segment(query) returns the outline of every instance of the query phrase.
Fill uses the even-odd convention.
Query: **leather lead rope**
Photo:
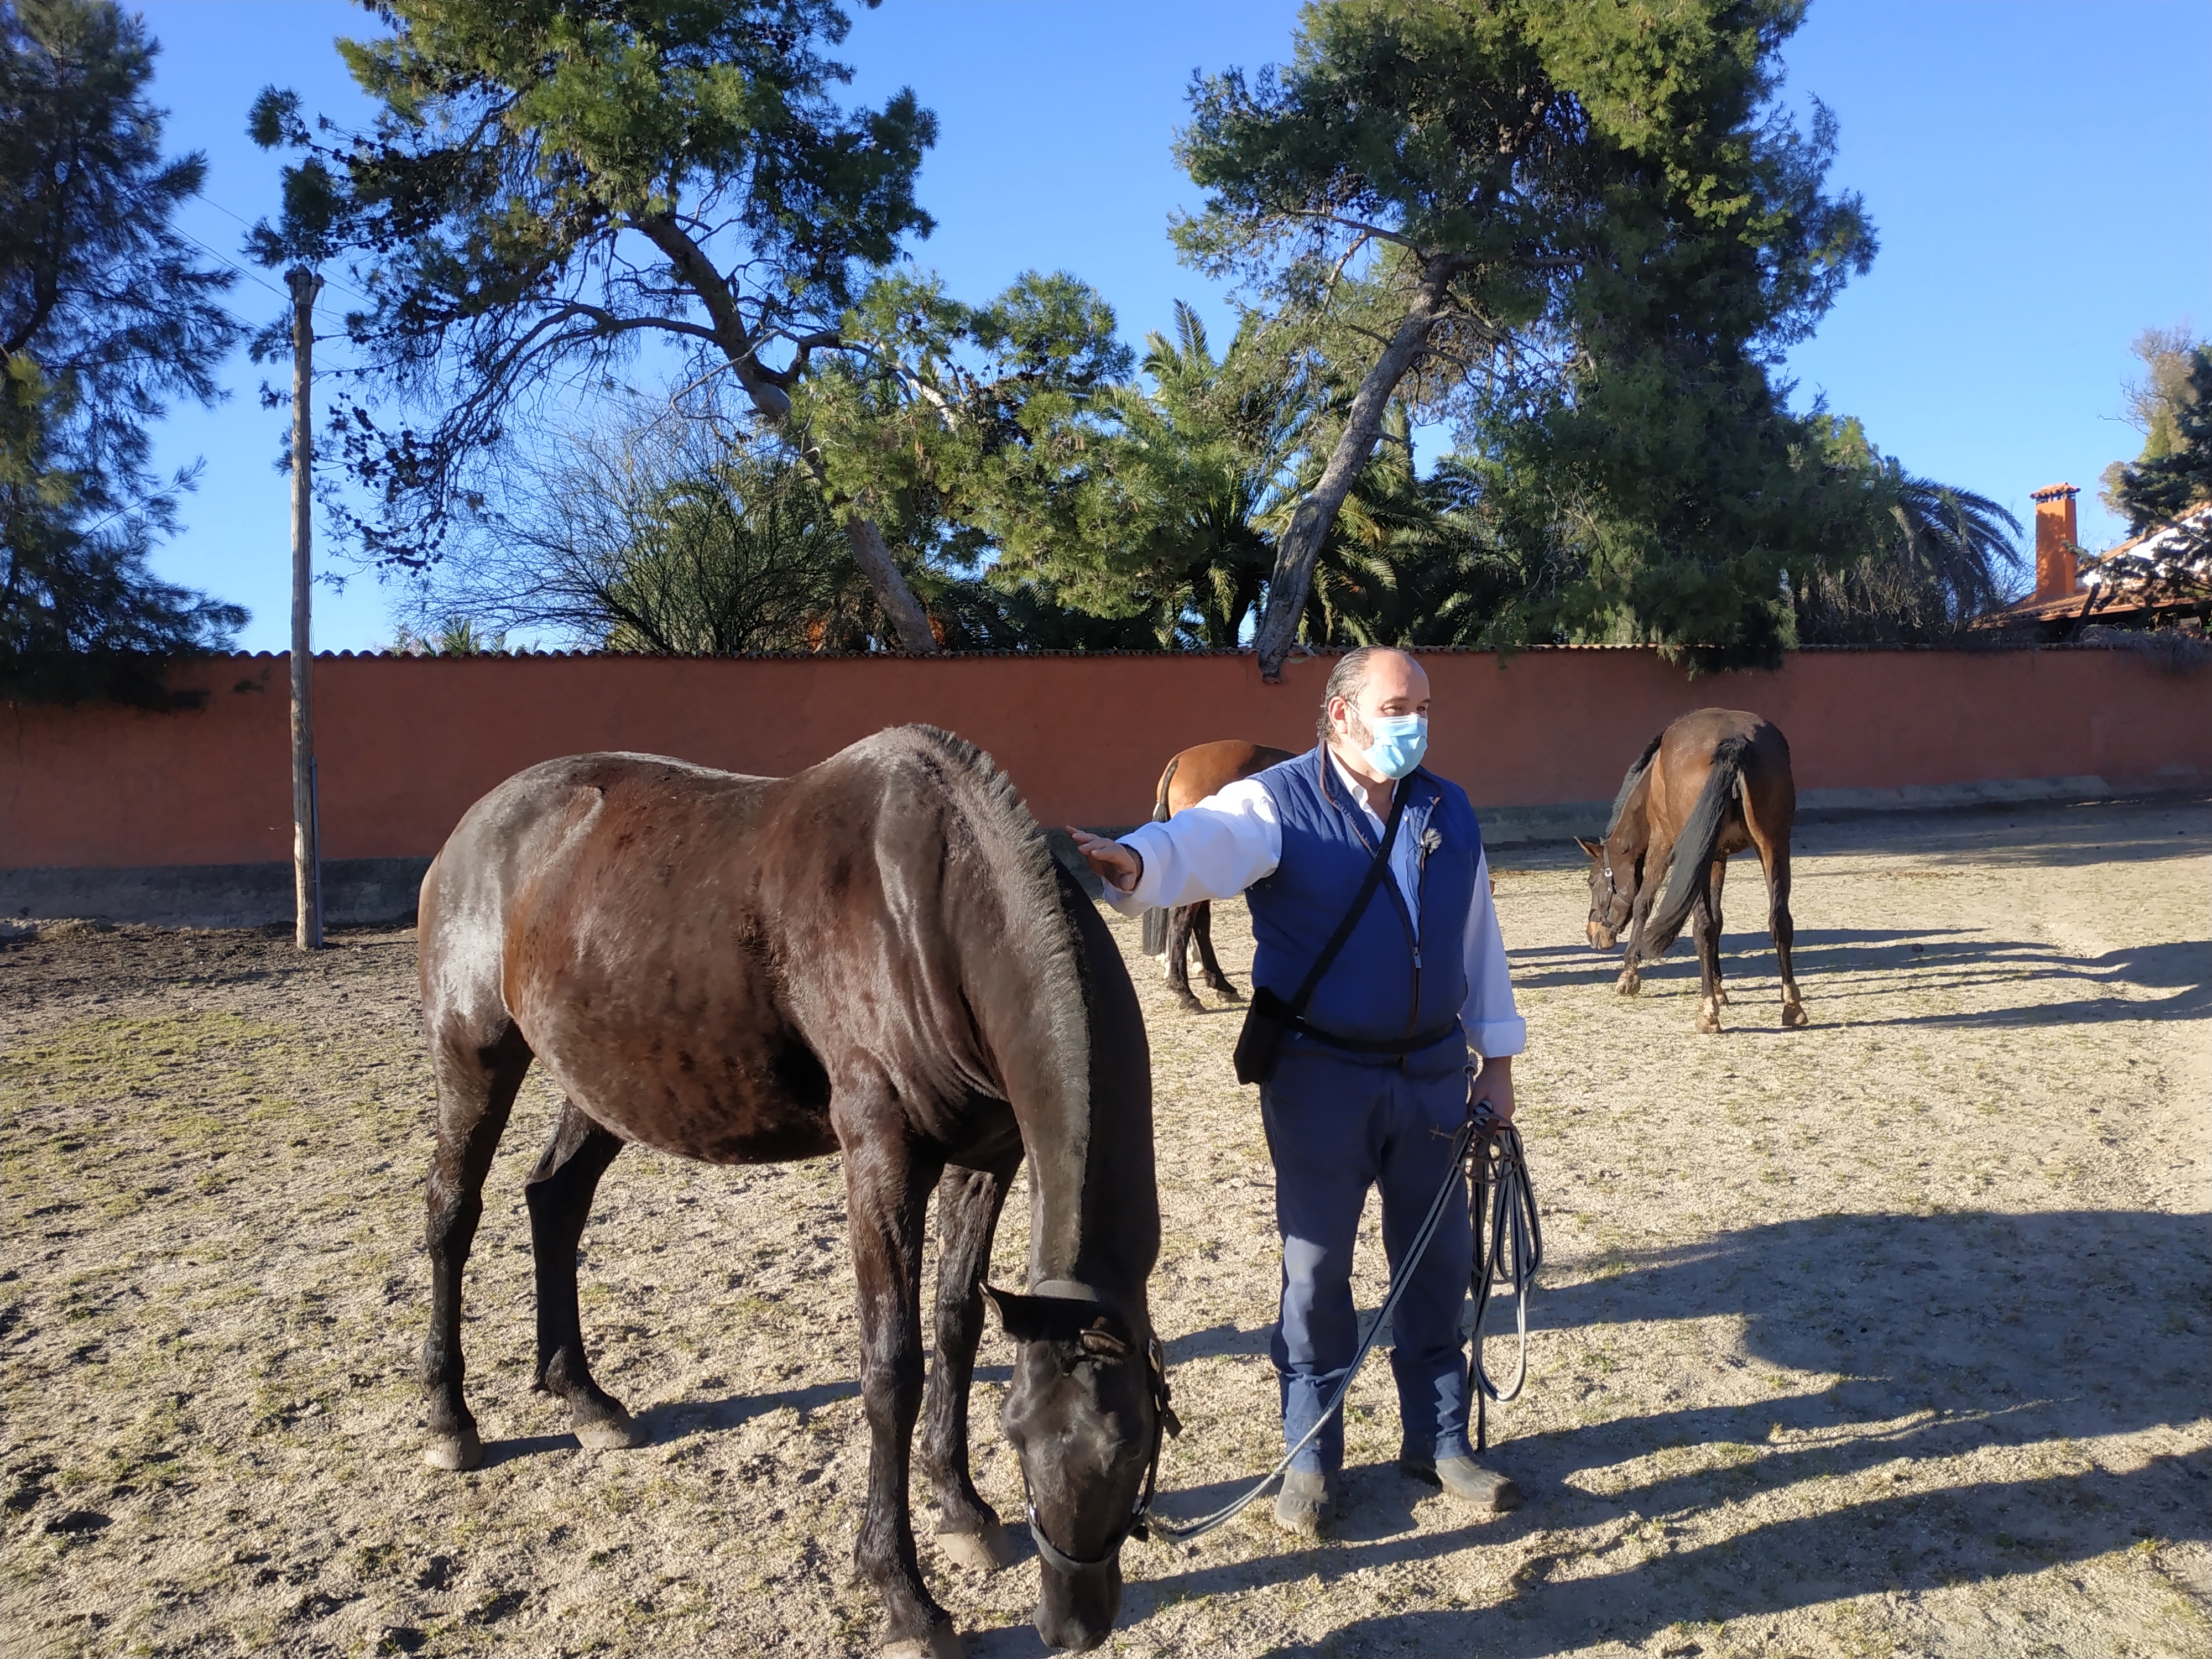
[[[1517,1130],[1510,1123],[1493,1125],[1485,1105],[1476,1109],[1480,1133],[1467,1154],[1474,1248],[1470,1292],[1474,1306],[1468,1382],[1475,1416],[1474,1447],[1478,1456],[1487,1449],[1486,1402],[1508,1402],[1518,1395],[1526,1380],[1528,1367],[1528,1313],[1533,1283],[1543,1259],[1540,1224]],[[1510,1382],[1502,1390],[1489,1379],[1482,1360],[1482,1327],[1493,1288],[1501,1284],[1513,1293],[1517,1338],[1516,1364]]]

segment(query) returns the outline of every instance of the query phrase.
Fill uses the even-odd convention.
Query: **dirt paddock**
[[[1739,860],[1729,890],[1729,1030],[1695,1036],[1695,969],[1680,945],[1634,1001],[1614,995],[1612,965],[1583,945],[1579,860],[1520,848],[1498,854],[1498,903],[1531,1035],[1520,1093],[1548,1243],[1528,1394],[1492,1419],[1527,1507],[1472,1523],[1390,1468],[1397,1433],[1387,1367],[1362,1376],[1350,1418],[1348,1512],[1334,1541],[1295,1548],[1254,1512],[1196,1546],[1131,1544],[1118,1654],[1830,1656],[2212,1655],[2212,1269],[2206,1130],[2212,805],[2169,801],[1814,824],[1799,838],[1797,966],[1813,1026],[1785,1034],[1753,870]],[[500,1155],[468,1283],[470,1387],[489,1455],[461,1477],[422,1465],[415,1364],[428,1311],[420,1224],[428,1101],[406,932],[347,933],[312,959],[271,935],[62,927],[0,943],[4,1242],[0,1242],[0,1644],[9,1654],[840,1655],[871,1646],[875,1609],[848,1568],[866,1477],[852,1296],[836,1162],[729,1171],[629,1152],[612,1169],[585,1243],[584,1319],[600,1378],[651,1430],[641,1449],[586,1454],[528,1382],[533,1328],[522,1183],[554,1106],[533,1080]],[[1186,1431],[1166,1453],[1163,1509],[1195,1514],[1273,1461],[1274,1384],[1265,1352],[1277,1269],[1257,1104],[1229,1078],[1235,1011],[1183,1017],[1117,918],[1152,1033],[1166,1245],[1152,1291]],[[925,1534],[924,1558],[976,1656],[1034,1655],[1032,1560],[988,1578],[945,1565]],[[994,1425],[1009,1351],[994,1333],[976,1394],[978,1484],[1012,1519],[1019,1479]],[[1240,908],[1224,907],[1216,937],[1241,981],[1250,955]],[[998,1248],[999,1279],[1016,1280],[1025,1241],[1018,1194]],[[1362,1305],[1382,1291],[1370,1212]]]

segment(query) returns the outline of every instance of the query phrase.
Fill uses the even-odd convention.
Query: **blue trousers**
[[[1400,1062],[1381,1063],[1293,1038],[1261,1099],[1275,1174],[1278,1222],[1283,1246],[1281,1309],[1272,1350],[1279,1380],[1286,1448],[1311,1428],[1348,1369],[1358,1346],[1358,1327],[1350,1282],[1354,1243],[1367,1191],[1380,1186],[1384,1249],[1394,1276],[1450,1166],[1450,1141],[1466,1117],[1465,1044],[1453,1040]],[[1471,1455],[1462,1319],[1474,1249],[1464,1183],[1455,1183],[1453,1196],[1394,1316],[1392,1357],[1406,1449],[1439,1458]],[[1298,1457],[1294,1467],[1311,1471],[1337,1471],[1344,1461],[1342,1418],[1339,1413]]]

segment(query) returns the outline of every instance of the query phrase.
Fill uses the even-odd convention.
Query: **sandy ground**
[[[1784,1034],[1750,866],[1735,866],[1729,1031],[1698,1037],[1686,945],[1629,1002],[1581,938],[1584,885],[1572,861],[1522,848],[1498,854],[1499,906],[1531,1034],[1520,1093],[1548,1240],[1528,1394],[1492,1419],[1528,1507],[1473,1523],[1391,1470],[1397,1431],[1386,1368],[1362,1377],[1351,1417],[1348,1512],[1337,1540],[1294,1548],[1254,1513],[1195,1546],[1131,1545],[1119,1654],[2212,1655],[2212,1231],[2207,1224],[2212,807],[2102,805],[1814,825],[1799,839],[1797,964],[1813,1027]],[[490,1455],[463,1477],[422,1466],[414,1364],[427,1311],[419,1234],[428,1088],[416,1033],[410,934],[355,933],[310,960],[269,934],[58,928],[1,944],[0,1647],[12,1654],[841,1654],[870,1647],[875,1610],[847,1568],[866,1475],[849,1275],[835,1162],[733,1172],[632,1152],[609,1175],[586,1247],[584,1311],[600,1376],[652,1429],[641,1449],[587,1455],[527,1382],[532,1324],[521,1180],[550,1126],[553,1102],[532,1085],[495,1170],[469,1286],[471,1387]],[[1118,919],[1153,1034],[1166,1249],[1152,1291],[1186,1428],[1163,1470],[1169,1512],[1210,1508],[1275,1455],[1267,1337],[1277,1266],[1257,1104],[1230,1080],[1234,1012],[1183,1017]],[[975,1656],[1036,1655],[1031,1561],[988,1579],[946,1565],[923,1547]],[[1018,1477],[994,1427],[1009,1350],[993,1334],[977,1395],[979,1485],[1011,1516]],[[1241,980],[1249,938],[1227,907],[1216,930]],[[1018,1196],[997,1259],[1012,1280],[1024,1245]],[[1383,1288],[1370,1238],[1362,1304]]]

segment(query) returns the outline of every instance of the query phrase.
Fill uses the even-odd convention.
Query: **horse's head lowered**
[[[1577,843],[1592,861],[1589,874],[1590,907],[1585,932],[1592,947],[1607,951],[1616,948],[1630,920],[1638,889],[1640,860],[1633,861],[1610,840],[1594,842],[1577,836]]]
[[[1162,1355],[1146,1322],[1112,1308],[1078,1283],[1055,1280],[1026,1295],[987,1291],[1018,1352],[1003,1416],[1004,1428],[1021,1462],[1031,1532],[1042,1568],[1036,1627],[1047,1644],[1077,1650],[1091,1649],[1105,1639],[1118,1613],[1122,1592],[1119,1551],[1128,1536],[1144,1536],[1163,1432],[1173,1430]]]

